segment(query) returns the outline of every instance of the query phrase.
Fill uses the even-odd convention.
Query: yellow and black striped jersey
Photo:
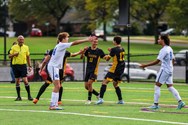
[[[93,73],[97,75],[98,73],[98,67],[100,60],[101,57],[102,59],[105,55],[103,51],[104,50],[102,50],[98,48],[97,48],[94,50],[90,49],[92,48],[90,47],[86,50],[85,55],[87,58],[87,65],[86,72],[95,72]]]
[[[114,73],[115,72],[117,71],[125,68],[125,57],[124,59],[125,55],[125,52],[123,48],[121,47],[116,47],[112,48],[109,55],[113,58],[113,62],[112,66],[109,71],[110,72]]]

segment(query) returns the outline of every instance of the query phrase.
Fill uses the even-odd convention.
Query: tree
[[[1,24],[0,22],[0,27],[4,27],[5,23],[4,25],[5,19],[6,18],[8,18],[8,10],[7,12],[8,8],[7,5],[5,4],[7,4],[4,0],[0,0],[0,20]]]
[[[103,24],[104,37],[103,40],[106,41],[106,34],[107,34],[106,30],[107,22],[112,20],[114,16],[114,11],[118,9],[118,0],[101,0],[103,1],[97,0],[85,0],[86,4],[85,5],[85,9],[89,11],[90,13],[90,18],[92,21],[90,25],[90,27],[92,30],[96,29],[99,25]]]
[[[188,6],[188,1],[186,0],[171,0],[171,4],[168,9],[169,15],[170,15],[170,19],[169,19],[177,29],[182,30],[188,30],[188,20],[187,22],[188,14],[188,9],[187,4]]]
[[[10,3],[10,11],[12,15],[14,15],[15,18],[22,21],[22,20],[25,21],[35,20],[42,21],[42,22],[47,21],[45,20],[51,21],[55,20],[56,22],[56,33],[59,33],[60,31],[60,21],[64,16],[68,10],[69,8],[70,10],[69,0],[24,0],[15,0]]]
[[[134,0],[130,0],[131,4],[130,9],[131,7],[131,16],[136,19],[143,22],[149,21],[151,23],[153,30],[153,31],[155,38],[155,44],[159,43],[157,42],[158,38],[158,25],[160,20],[161,22],[163,15],[164,15],[166,11],[168,6],[169,6],[169,1],[171,0]]]

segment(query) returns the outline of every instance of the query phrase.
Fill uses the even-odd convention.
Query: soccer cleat
[[[91,100],[88,100],[84,103],[87,105],[91,104]]]
[[[153,105],[148,108],[153,109],[155,110],[160,108],[159,107],[159,106],[154,104],[155,105]]]
[[[63,110],[63,108],[55,106],[51,106],[50,105],[49,110]]]
[[[119,104],[123,104],[126,103],[122,100],[120,100],[116,103]]]
[[[99,98],[99,99],[95,104],[99,105],[97,104],[101,104],[105,101],[101,98]]]
[[[35,98],[33,101],[33,102],[35,105],[38,101],[39,100]]]
[[[14,100],[17,101],[22,101],[22,98],[20,97],[18,97]]]
[[[62,105],[62,102],[60,101],[58,101],[58,105]]]
[[[178,109],[180,109],[184,107],[185,105],[186,104],[182,101],[181,100],[178,104],[177,110]]]
[[[33,101],[33,98],[32,97],[28,97],[29,102],[30,101]]]

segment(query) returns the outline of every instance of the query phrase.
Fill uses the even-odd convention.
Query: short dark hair
[[[121,37],[119,36],[115,36],[113,40],[115,42],[118,44],[122,43],[121,42]]]
[[[169,46],[170,44],[170,40],[168,35],[162,35],[160,36],[163,41],[164,39],[164,43]]]

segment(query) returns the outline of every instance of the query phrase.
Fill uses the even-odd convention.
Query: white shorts
[[[59,75],[59,69],[55,67],[51,66],[48,65],[47,69],[50,76],[52,80],[60,80]]]
[[[173,76],[172,78],[173,74],[166,73],[164,70],[160,70],[157,75],[156,81],[154,82],[158,82],[162,84],[166,83],[167,84],[173,84]]]

